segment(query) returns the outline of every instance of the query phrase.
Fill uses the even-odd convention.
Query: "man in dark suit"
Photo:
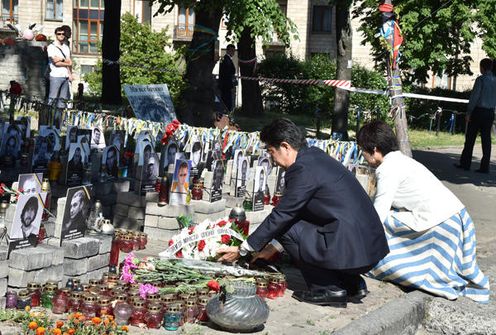
[[[231,112],[233,108],[233,99],[232,92],[236,82],[235,77],[236,70],[232,58],[235,53],[235,47],[233,44],[229,44],[227,47],[225,56],[224,57],[220,64],[219,71],[219,88],[221,92],[221,97],[227,109]]]
[[[234,261],[241,255],[254,251],[258,253],[254,258],[269,259],[277,252],[278,245],[271,240],[276,239],[299,266],[309,289],[308,291],[295,291],[293,297],[298,300],[314,304],[344,307],[348,301],[358,302],[368,293],[365,282],[359,275],[368,271],[389,252],[387,242],[382,225],[370,199],[354,176],[338,162],[318,148],[307,148],[305,136],[294,123],[286,119],[280,119],[263,128],[260,139],[265,143],[274,162],[285,170],[285,195],[271,213],[240,247],[228,247],[219,250],[221,261]]]

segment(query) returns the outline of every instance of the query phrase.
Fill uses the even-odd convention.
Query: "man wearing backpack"
[[[70,57],[70,50],[67,44],[65,43],[66,33],[62,26],[55,29],[56,40],[53,43],[49,45],[47,49],[50,69],[49,82],[49,92],[48,103],[50,104],[55,103],[57,108],[65,108],[67,103],[63,100],[69,99],[70,95],[69,87],[70,83],[70,67],[73,65]]]

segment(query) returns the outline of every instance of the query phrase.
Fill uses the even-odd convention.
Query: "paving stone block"
[[[145,217],[144,224],[145,228],[146,226],[151,227],[157,227],[159,219],[159,217],[154,215],[146,215]]]
[[[89,272],[100,269],[104,267],[108,267],[109,263],[110,253],[104,253],[106,254],[101,254],[88,258],[88,264],[87,271]]]
[[[0,309],[5,309],[6,303],[6,297],[0,297]]]
[[[129,206],[128,217],[137,220],[144,220],[145,218],[145,209],[143,208],[131,206]]]
[[[127,217],[129,211],[129,207],[130,206],[118,203],[115,206],[114,211],[114,215],[118,215],[120,216]]]
[[[122,192],[117,194],[117,203],[118,203],[130,206],[139,207],[144,207],[146,203],[145,198],[133,192]]]
[[[10,204],[7,208],[7,210],[5,216],[5,221],[10,222],[12,222],[14,219],[16,207],[16,204]]]
[[[221,199],[221,200],[211,203],[207,201],[199,200],[192,200],[190,204],[190,206],[193,210],[195,213],[208,214],[223,212],[226,206],[226,201],[225,199]]]
[[[108,266],[103,267],[103,268],[88,272],[89,273],[85,274],[86,280],[84,281],[88,282],[91,279],[101,279],[103,274],[108,271]]]
[[[144,232],[148,234],[148,239],[155,240],[165,241],[169,241],[172,237],[180,232],[180,230],[178,229],[164,229],[149,227],[145,227],[145,228]],[[165,249],[165,244],[164,247]]]
[[[88,258],[74,259],[66,258],[63,264],[64,274],[65,275],[71,276],[75,276],[84,274],[89,271],[88,270]]]
[[[83,237],[77,239],[71,240],[67,240],[62,242],[62,246],[64,249],[66,258],[79,259],[96,255],[99,252],[100,242],[98,239],[87,237]]]
[[[119,228],[133,230],[141,230],[142,227],[144,223],[144,220],[137,220],[127,217],[117,216],[117,214],[114,218],[113,224],[115,228]]]
[[[115,193],[110,193],[110,194],[100,197],[96,197],[96,199],[100,200],[103,206],[108,206],[110,207],[115,206],[115,205],[117,201],[117,194]]]
[[[181,228],[180,227],[179,224],[176,218],[164,217],[157,217],[158,219],[157,226],[155,227],[162,229],[176,230]]]
[[[0,297],[4,297],[6,293],[7,289],[7,285],[8,281],[7,278],[1,278],[0,281]]]
[[[7,259],[8,251],[8,246],[0,246],[0,261],[6,260]]]
[[[41,247],[21,249],[12,251],[10,255],[10,267],[22,270],[28,271],[48,267],[52,265],[52,258],[55,250]]]
[[[13,287],[22,288],[27,287],[27,282],[34,282],[43,283],[49,280],[61,281],[63,279],[64,271],[64,265],[58,265],[36,270],[30,271],[26,271],[13,268],[10,268],[9,273],[8,281],[8,285]]]
[[[102,254],[109,253],[111,249],[113,237],[112,235],[97,235],[91,237],[94,238],[98,240],[99,242],[99,254]]]
[[[111,194],[114,188],[113,183],[114,182],[108,181],[104,182],[101,182],[95,183],[93,189],[96,197],[102,197]]]
[[[53,237],[55,233],[55,219],[54,219],[50,221],[47,221],[43,223],[46,231],[46,236],[49,237]]]
[[[157,192],[147,192],[145,195],[145,199],[146,203],[151,202],[158,203],[159,195]]]
[[[252,211],[247,211],[246,214],[247,220],[252,224],[260,223],[264,221],[267,216],[271,213],[273,206],[269,205],[265,205],[263,210],[254,212]]]
[[[160,206],[156,203],[146,203],[146,214],[148,214],[165,217],[170,217],[174,218],[181,215],[193,215],[193,210],[190,206],[182,205],[172,205]]]
[[[225,211],[221,211],[223,212],[213,213],[209,214],[195,213],[193,217],[193,222],[196,224],[198,224],[208,219],[208,220],[212,221],[216,221],[228,217],[225,215]]]
[[[226,202],[225,207],[230,209],[238,206],[242,208],[243,203],[244,199],[243,197],[236,197],[228,195],[224,195],[223,198],[224,198]]]
[[[68,276],[64,275],[62,279],[62,283],[64,284],[70,279],[76,279],[80,280],[81,283],[88,283],[89,279],[88,278],[87,273],[84,274],[76,276]]]
[[[9,260],[2,260],[4,261],[0,261],[0,278],[4,278],[8,276],[9,272]]]

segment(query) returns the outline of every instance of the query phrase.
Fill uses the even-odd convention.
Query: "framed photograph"
[[[4,128],[2,143],[2,149],[1,151],[2,155],[8,155],[12,156],[17,160],[20,156],[21,146],[23,142],[22,139],[22,131],[17,124],[13,124],[5,123]]]
[[[153,147],[151,143],[148,140],[144,140],[139,143],[138,162],[138,166],[144,166],[148,161],[152,153],[154,153]]]
[[[24,194],[29,195],[33,195],[41,192],[42,185],[43,173],[31,173],[29,174],[20,174],[18,178],[18,189],[23,191],[21,192]]]
[[[176,142],[172,141],[167,144],[167,146],[162,147],[161,154],[160,170],[161,176],[166,176],[168,173],[168,169],[169,165],[174,165],[176,153],[180,150]]]
[[[238,167],[241,160],[243,159],[244,155],[243,151],[240,149],[238,149],[234,151],[233,162],[230,179],[230,183],[231,185],[235,184],[235,183],[237,172]]]
[[[119,152],[120,153],[122,153],[122,151],[125,146],[125,131],[121,130],[114,130],[111,134],[109,144],[115,146]]]
[[[49,152],[54,153],[52,152],[59,151],[60,151],[61,147],[60,138],[60,132],[58,129],[54,128],[44,125],[42,125],[39,132],[40,136],[46,137],[48,141]]]
[[[175,169],[171,186],[170,199],[170,205],[186,205],[186,199],[189,189],[189,182],[191,167],[191,162],[187,160],[176,160],[175,165]]]
[[[169,123],[176,118],[176,116],[172,100],[169,91],[167,84],[154,84],[152,85],[124,85],[124,90],[127,97],[137,118],[143,120],[149,120],[159,122]]]
[[[84,164],[88,159],[82,145],[77,143],[70,145],[67,167],[67,173],[66,182],[68,186],[76,186],[81,185],[83,179],[84,173]]]
[[[82,150],[83,164],[85,164],[89,163],[89,159],[91,155],[91,135],[92,131],[91,130],[83,129],[78,129],[78,141],[77,143],[81,146]]]
[[[235,197],[244,197],[245,195],[247,178],[249,162],[247,157],[242,157],[238,162],[238,166],[236,175],[235,192]]]
[[[278,169],[277,182],[275,192],[276,193],[278,193],[283,194],[285,189],[285,175],[286,171],[281,168]]]
[[[23,140],[27,139],[31,137],[31,117],[29,116],[21,116],[23,117],[18,117],[16,121],[15,122],[21,131],[22,133],[22,138]]]
[[[216,160],[213,164],[213,169],[212,186],[210,192],[210,202],[213,202],[218,201],[222,199],[222,189],[224,178],[224,162],[221,160]]]
[[[141,175],[139,179],[141,182],[141,193],[152,192],[155,190],[155,185],[159,175],[159,161],[157,153],[152,153],[147,159],[144,164],[141,168]]]
[[[51,158],[53,154],[53,150],[51,153],[49,150],[48,138],[43,136],[36,136],[34,143],[34,150],[32,158],[32,164],[34,173],[39,172],[44,173],[47,169],[48,163]]]
[[[106,147],[103,152],[101,164],[101,168],[103,172],[103,169],[107,175],[113,177],[117,178],[118,177],[119,167],[119,152],[116,146],[112,145],[107,147]]]
[[[91,139],[91,149],[102,149],[106,147],[105,141],[105,137],[102,131],[99,127],[95,127],[92,132]]]
[[[263,202],[265,190],[266,180],[266,173],[264,167],[258,165],[256,168],[255,174],[253,194],[253,211],[263,210],[264,206]]]
[[[67,189],[66,203],[64,209],[62,224],[61,234],[60,238],[61,242],[65,240],[73,239],[83,237],[86,229],[86,219],[89,213],[91,200],[91,186],[80,186]]]
[[[47,194],[48,193],[36,193],[34,194],[24,194],[19,196],[16,207],[12,224],[7,232],[8,236],[9,246],[8,251],[9,255],[12,250],[24,248],[37,245],[37,235],[38,235]]]
[[[262,166],[265,170],[266,174],[266,176],[269,176],[271,174],[272,170],[272,166],[270,158],[264,155],[263,155],[259,157],[258,162],[258,166]]]
[[[68,150],[69,150],[70,144],[73,143],[78,143],[78,127],[76,126],[68,126],[65,140],[65,149]]]

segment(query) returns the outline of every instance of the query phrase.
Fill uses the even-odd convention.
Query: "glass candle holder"
[[[162,308],[160,304],[156,304],[154,305],[150,305],[147,312],[145,316],[145,321],[147,325],[148,328],[153,329],[157,329],[161,327],[163,320]]]
[[[171,331],[177,331],[181,323],[182,318],[182,314],[179,309],[180,308],[176,305],[171,305],[167,310],[164,317],[164,327],[165,329]]]
[[[26,307],[31,305],[31,298],[30,294],[28,290],[22,290],[18,292],[17,301],[17,309],[24,310]]]
[[[141,324],[145,324],[145,316],[147,312],[147,310],[145,307],[145,301],[140,298],[137,298],[132,301],[133,311],[129,319],[129,323],[134,326],[138,326]]]
[[[38,283],[34,282],[30,282],[27,284],[27,288],[31,296],[31,307],[37,307],[41,305],[41,293],[40,288],[41,290],[41,285]]]
[[[257,288],[256,293],[259,296],[263,298],[267,298],[268,294],[268,285],[267,281],[263,279],[259,279],[256,283]]]
[[[196,303],[196,299],[190,299],[186,301],[186,308],[184,317],[185,321],[186,322],[190,323],[194,323],[196,321],[199,311]]]
[[[51,309],[52,307],[52,299],[54,298],[56,290],[57,290],[57,286],[53,285],[46,284],[42,292],[41,297],[41,303],[44,308]]]
[[[97,316],[97,312],[99,311],[99,306],[97,302],[97,298],[95,295],[91,294],[88,293],[83,296],[83,301],[81,305],[81,311],[87,318],[91,318]]]
[[[198,312],[197,321],[202,322],[206,322],[209,320],[208,315],[206,310],[206,306],[208,302],[208,297],[205,296],[201,296],[198,301]]]
[[[121,239],[120,234],[117,233],[116,232],[112,241],[110,254],[109,265],[112,266],[117,266],[119,263],[119,255]]]
[[[140,233],[139,235],[140,239],[139,248],[141,250],[145,249],[148,241],[148,235],[145,233]]]
[[[113,312],[115,318],[115,322],[119,325],[127,325],[130,317],[131,317],[133,311],[133,307],[125,301],[118,301],[115,305]]]
[[[279,297],[283,297],[287,288],[287,283],[285,279],[285,278],[281,277],[283,278],[278,278],[278,283],[280,287],[279,295],[278,295]]]
[[[6,296],[6,303],[5,308],[8,309],[13,309],[17,308],[17,303],[18,297],[16,292],[14,291],[7,291]]]
[[[129,235],[125,235],[121,237],[120,246],[120,251],[125,252],[123,253],[128,253],[132,251],[133,251],[133,243],[130,236]]]
[[[77,298],[72,297],[69,299],[68,306],[68,312],[71,313],[75,313],[81,311],[81,300]]]
[[[276,192],[272,198],[272,205],[276,208],[280,201],[281,200],[282,194],[278,192]]]
[[[99,309],[97,313],[97,316],[101,316],[108,315],[112,316],[113,314],[113,309],[111,303],[111,299],[108,297],[100,297],[99,300]]]
[[[270,280],[269,284],[268,285],[268,289],[267,298],[272,299],[274,299],[278,297],[279,295],[280,287],[278,281],[274,279],[275,280]]]

